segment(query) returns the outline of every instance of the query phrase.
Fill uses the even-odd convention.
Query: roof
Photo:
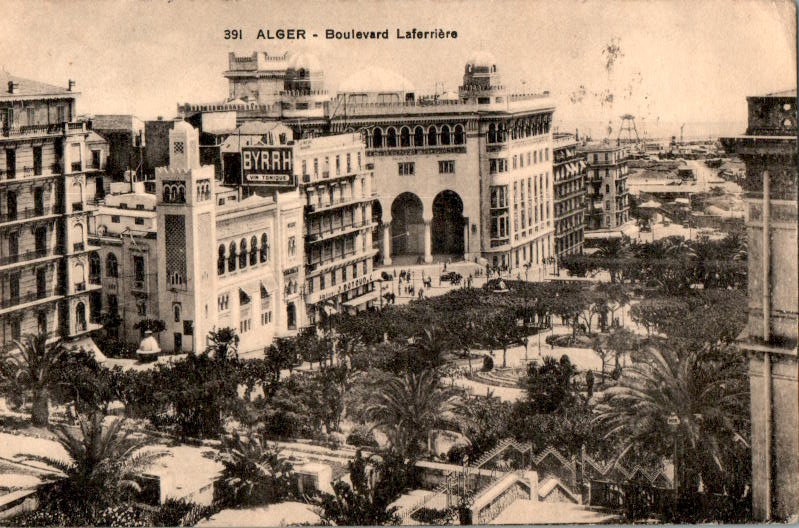
[[[467,60],[467,64],[470,64],[474,67],[490,67],[496,64],[496,59],[489,51],[479,50],[472,53]]]
[[[0,96],[7,97],[33,96],[40,95],[71,95],[75,96],[78,92],[71,91],[64,87],[57,86],[44,83],[37,81],[14,76],[5,71],[0,70]],[[7,86],[12,80],[17,86],[14,94],[9,94],[7,90]]]
[[[797,97],[797,88],[790,89],[761,95],[755,97]]]
[[[356,72],[343,81],[337,90],[342,93],[379,93],[402,92],[410,92],[414,91],[413,85],[405,77],[387,69],[375,66],[371,66]]]
[[[95,143],[99,142],[103,143],[107,143],[106,139],[104,138],[100,135],[95,132],[90,130],[88,135],[86,139],[86,143]]]
[[[133,130],[137,128],[135,121],[139,121],[138,125],[140,128],[141,124],[139,119],[132,115],[126,114],[110,114],[108,115],[95,115],[92,119],[92,129],[110,131],[114,130],[125,131]]]

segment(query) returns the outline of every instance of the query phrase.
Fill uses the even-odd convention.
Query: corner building
[[[748,316],[746,328],[739,338],[739,347],[749,360],[751,416],[752,496],[754,518],[759,521],[786,520],[799,515],[799,363],[797,359],[797,337],[799,290],[797,260],[797,94],[796,89],[747,98],[749,121],[745,135],[721,139],[724,149],[742,158],[746,165],[746,177],[742,183],[746,205],[746,225],[748,236]]]
[[[89,280],[89,252],[97,249],[88,244],[89,222],[94,210],[90,203],[95,197],[95,178],[102,173],[105,161],[103,141],[95,136],[89,141],[90,134],[84,123],[75,120],[78,93],[72,90],[74,85],[71,80],[66,88],[49,85],[0,72],[0,207],[0,350],[10,350],[22,335],[45,333],[53,339],[64,338],[74,342],[87,337],[89,332],[99,328],[98,311],[91,308],[90,294],[101,287]]]
[[[553,141],[554,160],[553,165],[554,190],[555,242],[555,255],[559,257],[571,254],[582,254],[584,239],[584,225],[583,221],[585,202],[585,161],[578,151],[577,141],[576,137],[570,134],[559,134],[555,133]]]
[[[350,75],[332,98],[324,90],[324,76],[316,60],[308,54],[272,57],[261,52],[248,57],[229,56],[230,99],[219,104],[181,105],[178,111],[203,131],[204,145],[220,144],[219,135],[232,135],[237,125],[247,121],[280,121],[302,137],[358,132],[364,137],[366,160],[373,166],[376,195],[373,212],[378,224],[375,240],[383,264],[425,262],[447,258],[486,259],[493,264],[512,268],[528,262],[539,263],[553,255],[554,234],[551,127],[554,105],[548,94],[511,94],[501,83],[495,59],[487,52],[476,52],[466,62],[462,84],[457,93],[419,97],[409,81],[383,68],[370,67]]]
[[[160,347],[167,352],[191,351],[198,352],[205,349],[210,330],[228,327],[236,329],[240,338],[239,350],[243,353],[262,350],[275,336],[290,335],[297,331],[306,314],[300,295],[300,286],[304,281],[302,233],[303,208],[297,191],[277,192],[268,197],[253,195],[241,199],[238,191],[219,186],[214,176],[214,167],[199,163],[199,134],[187,122],[179,121],[169,132],[169,166],[156,168],[158,240],[157,264],[159,314],[168,326]]]
[[[592,231],[618,231],[622,233],[630,229],[629,196],[627,177],[629,170],[625,146],[608,142],[584,145],[580,150],[586,157],[586,191],[587,197],[585,229]]]

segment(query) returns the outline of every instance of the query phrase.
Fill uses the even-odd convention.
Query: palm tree
[[[700,477],[706,489],[738,493],[743,489],[739,480],[742,476],[730,470],[748,457],[748,385],[744,361],[722,347],[683,347],[663,341],[660,347],[649,346],[638,352],[639,361],[625,370],[617,385],[597,394],[594,409],[594,422],[604,433],[604,438],[621,442],[619,459],[631,449],[649,452],[658,446],[663,450],[659,454],[673,459],[681,489],[696,489]]]
[[[629,254],[629,241],[626,236],[621,238],[614,238],[606,240],[602,247],[597,251],[596,256],[607,261],[612,284],[616,282],[618,272],[621,268],[620,260],[626,258]]]
[[[49,400],[50,392],[58,382],[59,368],[64,351],[59,342],[47,345],[47,334],[27,334],[18,341],[14,341],[17,350],[8,354],[2,358],[0,366],[0,374],[6,388],[17,393],[30,392],[32,400],[31,419],[34,426],[43,427],[49,425]]]
[[[417,361],[413,362],[421,364],[422,368],[436,368],[440,366],[444,363],[444,354],[453,348],[452,335],[438,325],[425,327],[420,335],[413,338],[413,348],[418,354]]]
[[[223,438],[222,450],[218,457],[223,466],[223,471],[218,481],[215,500],[221,504],[241,507],[271,504],[283,500],[290,492],[292,470],[291,466],[281,454],[278,445],[270,446],[264,434],[259,435],[251,434],[243,439],[237,432]]]
[[[54,429],[56,439],[67,455],[63,458],[34,455],[21,455],[20,458],[44,464],[56,472],[48,481],[56,483],[50,494],[55,503],[71,511],[86,513],[91,520],[103,509],[133,498],[141,489],[136,479],[155,461],[167,455],[167,451],[147,449],[149,441],[131,437],[130,430],[123,429],[124,419],[116,419],[104,426],[104,416],[95,412],[88,420],[81,418],[79,431],[73,433],[66,426],[60,425]]]
[[[366,417],[374,423],[374,427],[383,431],[388,437],[393,447],[408,459],[415,459],[422,451],[421,447],[431,432],[441,421],[442,414],[449,409],[457,393],[455,389],[443,386],[438,375],[435,371],[428,369],[420,372],[410,372],[401,377],[394,376],[378,387],[365,410]]]

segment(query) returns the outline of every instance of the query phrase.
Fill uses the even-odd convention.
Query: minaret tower
[[[161,345],[162,349],[169,352],[188,351],[199,353],[205,349],[206,336],[213,326],[216,312],[215,286],[216,274],[214,256],[215,232],[215,183],[213,166],[201,166],[199,159],[199,133],[183,120],[177,122],[169,133],[169,166],[156,168],[156,183],[158,222],[158,268],[159,310],[167,326]]]

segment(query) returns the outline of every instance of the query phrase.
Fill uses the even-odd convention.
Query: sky
[[[2,0],[4,15],[0,20],[0,66],[14,75],[65,86],[69,78],[77,81],[80,114],[131,113],[143,119],[175,116],[178,103],[221,101],[229,93],[222,73],[227,67],[228,53],[303,51],[317,55],[324,69],[326,88],[332,91],[351,74],[371,64],[390,69],[408,78],[419,92],[432,92],[438,87],[458,89],[467,57],[478,48],[494,54],[504,85],[524,92],[549,90],[556,101],[555,126],[617,127],[621,114],[634,113],[639,128],[679,131],[679,124],[688,122],[686,135],[700,128],[723,128],[725,133],[742,132],[746,121],[746,96],[796,87],[796,6],[791,0],[588,0],[472,1],[460,0],[391,2],[387,0],[293,1],[86,0],[28,1]],[[255,40],[258,29],[301,28],[322,34],[327,29],[388,29],[391,37],[388,41]],[[458,39],[430,40],[396,40],[395,31],[419,29],[457,30]],[[224,29],[243,29],[243,41],[224,40]],[[618,50],[609,70],[607,46]],[[610,93],[613,103],[600,102]]]

